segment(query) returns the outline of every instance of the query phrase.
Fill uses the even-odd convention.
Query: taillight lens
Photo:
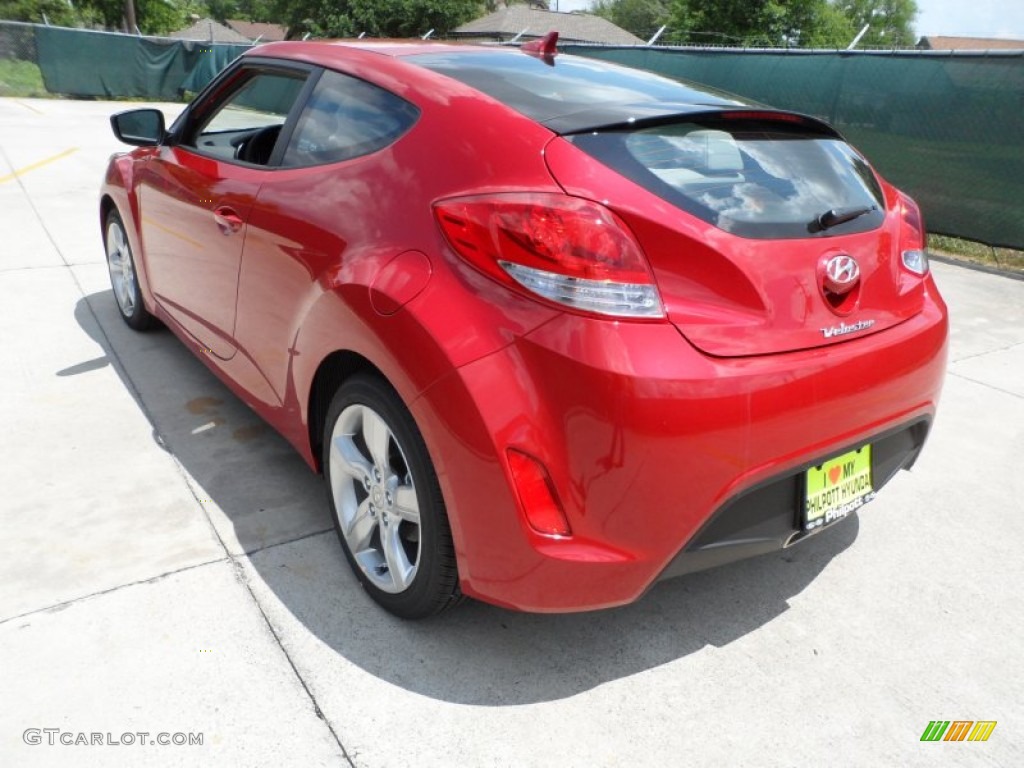
[[[609,210],[598,203],[562,195],[543,193],[510,193],[446,200],[435,204],[435,215],[450,245],[461,257],[500,282],[574,309],[616,317],[656,318],[664,316],[662,304],[649,267],[638,243],[622,222]]]
[[[926,247],[926,234],[920,209],[916,202],[904,193],[900,193],[899,202],[901,217],[901,233],[900,244],[902,263],[909,270],[920,275],[926,274],[929,269]]]

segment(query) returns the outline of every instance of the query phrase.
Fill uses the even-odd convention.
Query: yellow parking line
[[[22,168],[16,170],[12,173],[4,176],[0,176],[0,184],[8,182],[31,171],[49,164],[78,151],[78,147],[73,147],[55,155],[36,162]]]

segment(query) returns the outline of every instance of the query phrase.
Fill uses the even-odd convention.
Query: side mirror
[[[166,135],[164,117],[160,110],[149,108],[121,112],[110,117],[110,121],[114,134],[120,141],[133,146],[153,146],[161,143]]]

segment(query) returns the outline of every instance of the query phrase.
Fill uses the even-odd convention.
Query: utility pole
[[[137,33],[138,29],[136,19],[134,0],[124,0],[124,18],[128,33]]]

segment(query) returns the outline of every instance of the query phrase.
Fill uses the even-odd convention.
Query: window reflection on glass
[[[287,166],[300,166],[338,162],[371,153],[393,142],[415,122],[419,113],[416,107],[389,92],[360,80],[331,71],[325,71],[315,87],[309,102],[303,110],[291,140],[285,152],[283,163]]]
[[[884,206],[881,191],[870,169],[859,155],[842,140],[796,127],[711,119],[703,122],[686,122],[627,131],[617,131],[572,137],[575,144],[656,194],[713,225],[739,235],[759,238],[806,237],[819,234],[818,217],[832,209],[868,209],[868,213],[842,225],[829,234],[867,231],[880,225]]]

